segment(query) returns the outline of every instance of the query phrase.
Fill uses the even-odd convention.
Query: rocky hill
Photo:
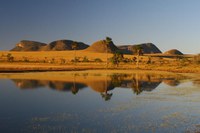
[[[12,51],[39,51],[41,47],[43,47],[47,45],[47,44],[39,42],[26,40],[23,40],[18,43],[16,45],[13,49],[10,50]]]
[[[47,44],[39,42],[33,41],[23,40],[16,44],[16,46],[12,49],[10,50],[13,51],[60,51],[69,50],[73,50],[72,45],[74,42],[75,41],[67,40],[60,40],[54,41],[49,44]],[[77,48],[75,49],[80,50],[85,49],[90,46],[88,46],[88,45],[81,42],[76,42],[77,46]]]
[[[119,46],[117,47],[125,53],[129,54],[133,54],[133,51],[134,47],[140,46],[142,49],[144,54],[150,54],[159,53],[163,53],[159,50],[160,49],[153,44],[151,43],[141,43],[143,44],[129,45],[125,45]]]
[[[176,49],[172,49],[170,50],[165,52],[164,54],[173,55],[183,55],[183,53]]]
[[[54,41],[44,47],[40,47],[42,48],[39,50],[44,51],[58,51],[69,50],[73,50],[72,45],[74,41],[68,40],[56,40],[58,41]],[[85,49],[88,47],[89,47],[89,46],[81,42],[76,42],[77,46],[76,50],[80,50]]]
[[[77,46],[76,50],[83,50],[95,52],[104,53],[108,52],[109,53],[113,53],[117,51],[119,51],[125,54],[133,54],[133,51],[134,47],[140,46],[143,50],[144,55],[145,54],[162,53],[154,44],[150,43],[146,43],[134,45],[127,45],[117,46],[111,41],[107,44],[106,40],[100,40],[96,42],[95,42],[90,46],[81,42],[77,42],[70,40],[57,40],[47,44],[40,42],[25,40],[23,40],[16,44],[16,46],[10,51],[58,51],[73,50],[72,45],[74,42],[78,45]],[[172,55],[173,53],[177,53],[177,51],[175,52],[171,51]]]
[[[89,47],[85,50],[95,52],[105,53],[108,52],[109,53],[113,53],[117,51],[119,51],[119,50],[112,41],[108,44],[107,44],[106,40],[102,40],[98,41],[94,43]]]

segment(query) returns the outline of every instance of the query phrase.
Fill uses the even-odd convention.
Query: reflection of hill
[[[20,74],[4,75],[0,75],[0,77],[6,76],[12,78],[16,85],[17,86],[22,89],[30,89],[42,87],[48,87],[48,88],[60,91],[65,91],[75,93],[79,92],[77,91],[88,86],[90,88],[95,91],[99,93],[109,93],[109,91],[114,89],[115,87],[124,88],[131,88],[134,93],[139,94],[144,91],[151,91],[155,89],[162,81],[166,84],[170,85],[171,86],[175,86],[181,83],[180,80],[182,80],[188,78],[179,74],[166,74],[144,73],[129,73],[115,73],[101,74],[84,72],[80,73],[74,73],[70,72],[68,73],[57,73],[57,76],[54,72],[54,76],[53,77],[51,73],[45,73],[45,77],[44,75],[43,77],[44,73]]]
[[[37,80],[26,80],[28,79],[22,80],[23,79],[18,80],[14,79],[13,81],[15,82],[16,86],[22,89],[32,89],[42,87],[50,87],[48,88],[54,89],[60,91],[71,91],[75,90],[74,91],[82,89],[87,86],[81,83],[63,82],[65,81],[45,81],[41,80],[43,81]]]
[[[113,83],[112,85],[110,81],[97,81],[93,82],[90,82],[89,84],[90,88],[96,91],[97,92],[105,92],[111,90],[113,90],[116,86],[113,85]]]
[[[133,88],[131,89],[135,92],[133,93],[139,94],[144,91],[151,91],[155,89],[161,82],[160,78],[159,80],[158,78],[157,80],[153,78],[151,81],[151,77],[152,79],[151,75],[144,75],[146,76],[142,75],[144,76],[140,75],[133,75],[132,80],[128,80],[122,81],[121,86],[122,87],[129,88]]]
[[[128,88],[132,88],[133,90],[141,93],[143,91],[151,91],[157,87],[161,82],[161,80],[159,79],[156,80],[156,78],[151,76],[152,75],[140,75],[136,77],[136,75],[130,75],[114,74],[115,75],[110,75],[108,79],[107,77],[107,81],[106,79],[101,81],[90,82],[89,85],[92,89],[98,92],[105,92],[114,89],[116,87]]]
[[[85,86],[86,88],[86,85],[79,83],[66,82],[60,81],[50,81],[48,86],[52,89],[58,90],[61,91],[69,91],[75,88],[80,89],[84,88]]]
[[[166,84],[170,86],[178,86],[180,83],[181,82],[177,80],[172,78],[173,79],[165,79],[162,81]]]
[[[14,83],[15,81],[16,86],[22,89],[28,89],[26,88],[32,89],[41,87],[45,87],[44,86],[43,82],[42,82],[38,80],[29,80],[17,79],[13,79]]]

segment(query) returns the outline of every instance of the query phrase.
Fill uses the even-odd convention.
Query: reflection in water
[[[200,116],[199,113],[200,92],[198,86],[194,86],[193,84],[198,85],[200,82],[198,75],[192,75],[168,73],[159,73],[151,72],[147,73],[143,72],[132,72],[128,71],[128,73],[116,71],[113,73],[107,71],[107,73],[96,73],[96,71],[84,71],[80,72],[57,72],[35,73],[28,73],[0,74],[0,79],[12,79],[12,82],[15,83],[14,87],[10,80],[1,80],[2,87],[0,90],[0,103],[1,107],[0,116],[0,132],[4,133],[23,132],[81,132],[95,132],[99,133],[104,132],[126,132],[130,133],[135,132],[155,132],[159,133],[168,132],[180,132],[199,131]],[[80,94],[75,96],[72,94]],[[20,90],[15,88],[22,88]]]
[[[170,86],[178,86],[180,83],[180,81],[176,79],[173,78],[169,79],[171,78],[163,80],[164,83]]]
[[[61,81],[57,80],[45,80],[33,79],[35,80],[23,79],[12,79],[15,83],[18,88],[25,89],[33,89],[37,88],[46,87],[59,91],[65,91],[73,93],[71,94],[76,94],[82,89],[87,87],[87,86],[93,90],[99,93],[105,101],[106,101],[110,100],[113,94],[111,91],[117,87],[124,88],[129,88],[137,95],[141,94],[144,91],[151,91],[155,89],[159,84],[163,82],[164,83],[171,86],[176,86],[180,84],[180,80],[185,79],[186,77],[178,75],[174,76],[169,75],[141,73],[125,74],[116,73],[112,74],[101,75],[95,74],[95,78],[90,78],[90,74],[89,76],[88,73],[80,75],[78,74],[74,74],[70,76],[66,76],[66,78],[65,79]]]
[[[57,90],[58,91],[70,91],[74,94],[75,94],[80,90],[86,87],[86,85],[79,83],[73,82],[72,84],[72,82],[56,81],[45,81],[35,80],[19,79],[13,79],[14,83],[15,81],[16,86],[20,88],[21,89],[34,89],[42,87],[46,87]]]
[[[193,82],[194,85],[200,87],[200,79],[198,78],[199,79],[195,79]]]

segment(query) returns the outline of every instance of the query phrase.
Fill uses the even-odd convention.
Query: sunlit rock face
[[[104,40],[100,40],[96,42],[95,42],[89,47],[85,50],[95,52],[103,53],[110,52],[108,53],[113,53],[117,51],[119,51],[119,50],[112,41],[107,44],[108,43]]]

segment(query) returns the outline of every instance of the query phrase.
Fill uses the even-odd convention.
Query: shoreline
[[[89,63],[77,63],[76,65],[72,64],[58,65],[60,64],[43,64],[37,63],[39,64],[27,63],[0,63],[0,73],[16,73],[35,72],[43,72],[62,71],[76,71],[95,70],[139,70],[158,71],[162,71],[178,73],[200,73],[200,69],[199,65],[184,65],[180,66],[174,65],[167,64],[169,65],[158,65],[160,66],[145,64],[141,64],[138,68],[136,65],[132,64],[121,64],[117,67],[112,65],[109,65],[107,69],[107,67],[105,67],[105,64]]]

